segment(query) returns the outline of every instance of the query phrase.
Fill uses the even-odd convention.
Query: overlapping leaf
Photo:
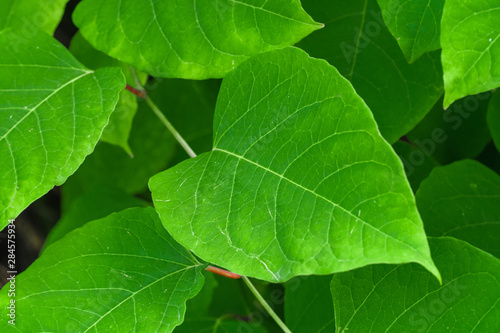
[[[25,272],[16,277],[16,296],[15,300],[17,321],[15,326],[9,325],[5,319],[0,322],[0,328],[4,333],[8,324],[9,331],[30,332],[104,332],[111,331],[132,332],[170,332],[183,321],[186,300],[197,294],[203,285],[202,265],[186,250],[174,241],[161,224],[153,208],[133,208],[109,216],[104,219],[88,223],[47,248],[41,257]],[[7,318],[9,298],[5,287],[0,294],[0,307],[3,317]]]
[[[305,52],[295,48],[288,48],[255,56],[230,73],[223,81],[217,104],[214,123],[214,151],[183,162],[151,179],[150,184],[155,205],[165,226],[178,241],[203,259],[238,273],[272,281],[284,281],[298,274],[327,274],[379,262],[419,262],[438,276],[430,256],[422,224],[400,161],[379,133],[369,110],[347,81],[332,67],[324,61],[309,58]]]
[[[0,3],[0,30],[7,28],[12,28],[18,37],[25,38],[33,37],[39,30],[49,34],[53,34],[63,15],[65,6],[68,0],[2,0]]]
[[[325,28],[310,35],[298,44],[312,56],[325,59],[338,69],[340,73],[352,83],[357,92],[367,103],[374,115],[382,135],[392,144],[413,128],[431,109],[443,92],[442,71],[438,52],[427,54],[410,66],[397,43],[386,27],[376,0],[331,1],[327,0],[303,0],[304,8],[316,19],[325,23]]]
[[[377,265],[363,268],[349,272],[334,275],[332,282],[332,292],[334,301],[335,317],[338,332],[349,333],[358,332],[363,333],[382,332],[386,333],[417,332],[439,333],[444,332],[496,332],[500,330],[500,260],[464,242],[451,238],[430,238],[431,248],[436,264],[443,276],[442,286],[427,272],[417,265]]]
[[[445,90],[444,108],[446,108],[457,99],[487,91],[500,86],[500,24],[500,3],[495,0],[446,0],[443,13],[441,40]]]
[[[75,23],[89,42],[98,49],[155,76],[194,79],[220,78],[250,56],[257,53],[291,45],[321,27],[302,8],[299,0],[221,0],[217,1],[183,0],[168,1],[128,0],[84,0],[76,9],[73,16]]]
[[[411,63],[415,61],[425,53],[436,50],[440,48],[440,28],[441,20],[444,4],[444,0],[377,0],[382,10],[382,14],[385,22],[388,28],[396,39],[407,59]]]
[[[66,49],[52,38],[42,33],[37,33],[36,37],[29,39],[19,39],[18,36],[7,30],[0,33],[0,94],[0,169],[2,173],[0,180],[0,228],[6,226],[9,219],[13,219],[32,202],[56,185],[61,185],[78,167],[87,155],[91,153],[103,130],[118,100],[118,94],[125,84],[121,70],[113,68],[106,68],[95,71],[89,70],[76,61]]]
[[[431,174],[421,185],[416,195],[418,207],[424,221],[426,232],[431,236],[452,236],[466,241],[500,258],[500,176],[478,162],[471,160],[463,160],[447,166],[436,168]]]

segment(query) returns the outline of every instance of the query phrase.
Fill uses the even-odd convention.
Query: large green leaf
[[[441,20],[444,4],[444,0],[377,0],[382,10],[382,14],[385,22],[388,28],[396,39],[407,59],[411,63],[420,58],[423,54],[440,48],[440,30]]]
[[[119,100],[115,109],[111,115],[109,122],[105,128],[100,140],[122,147],[129,155],[133,155],[128,143],[128,140],[134,117],[138,108],[136,96],[124,89],[121,93]],[[95,69],[103,67],[120,67],[126,78],[127,83],[132,86],[135,86],[135,82],[130,70],[129,66],[94,49],[82,36],[79,32],[71,39],[70,49],[71,53],[83,64],[90,69]],[[140,80],[144,84],[148,76],[143,73],[139,73]]]
[[[61,238],[69,232],[83,225],[88,222],[103,218],[112,213],[117,212],[132,207],[143,207],[148,206],[148,203],[120,190],[103,186],[99,186],[88,191],[77,198],[67,211],[63,212],[62,216],[55,226],[51,229],[44,243],[44,248]]]
[[[500,86],[500,24],[500,3],[496,0],[446,0],[444,8],[442,22],[441,44],[442,48],[442,61],[444,73],[445,93],[444,105],[445,109],[454,101],[466,96],[481,93]]]
[[[284,281],[296,275],[327,274],[379,262],[398,263],[412,261],[420,263],[439,276],[431,260],[422,224],[400,160],[379,133],[370,111],[348,82],[331,66],[324,61],[310,58],[299,48],[287,48],[255,56],[230,73],[223,81],[216,108],[214,124],[214,150],[183,162],[151,179],[150,184],[155,205],[165,226],[178,241],[203,259],[238,273],[270,281]]]
[[[350,333],[357,332],[363,333],[374,332],[394,333],[409,332],[427,332],[431,333],[454,332],[500,332],[500,260],[464,242],[451,238],[445,237],[429,239],[435,263],[444,277],[442,286],[427,272],[417,265],[375,265],[344,273],[335,274],[332,281],[332,292],[334,300],[335,318],[338,332]]]
[[[52,38],[42,33],[31,39],[18,39],[8,31],[2,31],[0,35],[0,89],[2,96],[0,103],[0,169],[2,173],[0,180],[0,228],[6,226],[9,219],[13,219],[32,202],[50,190],[53,186],[62,184],[78,167],[87,155],[92,152],[118,100],[118,94],[125,84],[123,76],[119,69],[107,68],[94,71],[89,70],[76,61],[66,49]]]
[[[7,28],[12,28],[18,37],[25,38],[29,38],[35,36],[38,30],[45,32],[49,34],[53,34],[63,15],[65,6],[68,0],[2,0],[0,3],[0,30]]]
[[[285,306],[285,317],[287,326],[293,333],[304,333],[335,332],[333,301],[330,291],[330,284],[332,277],[328,275],[326,276],[304,276],[296,277],[287,282],[285,286],[285,295],[286,299]]]
[[[203,285],[202,265],[186,250],[174,241],[161,224],[153,208],[133,208],[109,216],[104,219],[88,223],[47,248],[41,257],[23,273],[16,277],[16,296],[15,300],[17,323],[10,328],[22,332],[170,332],[183,321],[186,300],[197,294]],[[0,293],[0,306],[2,317],[6,318],[8,299],[6,287]],[[1,320],[0,328],[3,332],[8,324],[6,320]]]
[[[500,152],[500,92],[498,89],[493,95],[489,103],[487,113],[487,123],[492,137],[495,145]]]
[[[217,1],[181,0],[170,1],[148,0],[84,0],[76,9],[73,16],[74,21],[88,41],[98,49],[155,76],[194,79],[220,78],[250,56],[262,52],[292,45],[315,30],[319,29],[322,25],[313,21],[302,8],[299,0],[221,0]]]
[[[407,136],[411,142],[440,163],[445,164],[458,160],[468,158],[473,158],[479,155],[491,138],[487,127],[486,116],[490,94],[478,94],[480,95],[468,96],[455,102],[447,109],[443,111],[441,98],[434,107],[426,116]]]
[[[317,19],[325,22],[325,28],[304,39],[299,45],[312,56],[325,59],[338,69],[340,73],[352,83],[357,92],[367,103],[374,115],[382,135],[392,144],[414,127],[434,105],[443,92],[442,73],[438,52],[425,55],[413,64],[408,64],[399,46],[385,26],[376,0],[333,1],[329,0],[303,0],[304,8]]]
[[[466,241],[500,258],[500,176],[478,162],[471,160],[464,160],[450,165],[434,169],[430,176],[421,185],[416,195],[418,207],[424,221],[425,229],[430,236],[452,236]]]

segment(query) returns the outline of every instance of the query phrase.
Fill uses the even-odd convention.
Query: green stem
[[[182,136],[168,120],[165,116],[157,106],[151,99],[146,93],[145,100],[155,114],[170,132],[190,157],[196,157],[196,154]],[[129,67],[130,72],[133,78],[137,89],[141,90],[145,90],[141,83],[136,71],[134,67],[130,66]]]
[[[258,291],[249,279],[248,277],[244,276],[242,278],[243,280],[252,292],[257,299],[266,310],[285,333],[291,333],[291,332],[285,324],[274,311]]]
[[[190,157],[195,157],[197,156],[195,152],[193,151],[189,145],[175,128],[168,120],[165,116],[156,105],[150,98],[148,95],[145,100],[146,100],[146,102],[150,107],[163,124],[164,124],[174,137],[184,149]]]

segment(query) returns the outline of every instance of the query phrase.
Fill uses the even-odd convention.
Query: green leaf
[[[203,285],[202,265],[186,250],[174,241],[161,224],[153,208],[133,208],[109,216],[104,219],[88,223],[47,248],[38,260],[16,278],[16,315],[19,319],[14,327],[21,332],[101,332],[116,331],[118,326],[121,332],[151,332],[155,331],[170,332],[183,321],[186,300],[196,295]],[[6,287],[0,295],[2,317],[6,317],[8,301]],[[4,331],[8,321],[1,320],[0,327]]]
[[[332,1],[328,0],[303,0],[304,8],[316,18],[325,22],[325,28],[304,39],[299,45],[312,56],[325,59],[338,69],[340,73],[352,83],[357,92],[369,106],[374,115],[382,135],[392,144],[413,128],[431,109],[443,92],[442,71],[438,52],[427,54],[413,64],[408,64],[401,50],[383,22],[381,11],[375,0]]]
[[[111,115],[110,120],[105,128],[101,137],[102,141],[117,145],[123,148],[127,154],[132,156],[133,154],[129,146],[128,141],[134,117],[138,108],[136,96],[124,89],[121,93],[120,97],[115,109]],[[78,32],[73,38],[71,42],[70,49],[73,55],[87,67],[93,69],[104,67],[119,67],[123,72],[129,85],[136,86],[130,70],[129,66],[115,59],[111,58],[103,53],[94,49]],[[142,83],[145,83],[147,76],[143,73],[139,74]]]
[[[427,332],[431,333],[452,332],[496,332],[500,330],[500,260],[464,242],[446,237],[429,240],[436,264],[443,276],[442,286],[426,271],[414,264],[400,265],[379,265],[366,267],[354,271],[334,275],[332,282],[332,292],[334,301],[335,317],[338,332],[388,332]]]
[[[78,6],[73,15],[74,22],[88,41],[98,49],[154,76],[193,79],[220,78],[233,69],[250,56],[262,52],[292,45],[315,30],[319,29],[322,25],[313,21],[302,8],[299,0],[254,0],[184,1],[109,0],[104,3],[100,0],[84,0]]]
[[[444,73],[445,92],[444,107],[446,108],[455,101],[466,96],[481,93],[500,86],[500,24],[500,2],[493,0],[446,0],[444,8],[441,27],[442,61]]]
[[[382,9],[382,13],[385,23],[392,34],[396,39],[408,62],[412,63],[426,53],[440,48],[440,30],[441,20],[444,4],[444,0],[377,0]]]
[[[205,260],[237,273],[269,281],[285,281],[296,275],[327,274],[379,262],[398,263],[412,261],[420,263],[439,276],[431,260],[422,224],[400,161],[386,141],[380,136],[370,111],[348,82],[331,66],[324,61],[310,58],[301,49],[287,48],[255,56],[230,73],[223,81],[215,112],[213,151],[183,162],[151,179],[150,184],[154,203],[166,228],[183,245]]]
[[[432,157],[428,155],[420,148],[402,141],[399,141],[392,145],[394,149],[403,163],[406,175],[414,193],[415,193],[419,187],[421,182],[429,175],[433,168],[440,164]]]
[[[487,126],[486,119],[486,115],[489,99],[492,94],[485,93],[464,98],[455,102],[447,109],[443,111],[442,104],[442,100],[438,101],[434,107],[426,116],[407,136],[410,141],[416,146],[442,164],[446,164],[458,160],[468,158],[473,158],[479,155],[491,138]]]
[[[8,28],[12,28],[16,35],[21,38],[32,38],[40,31],[46,32],[52,36],[63,15],[66,4],[69,0],[2,0],[0,3],[0,30]]]
[[[125,84],[120,69],[108,68],[90,71],[77,62],[65,48],[53,39],[43,33],[38,33],[34,39],[19,39],[9,31],[1,31],[0,36],[0,89],[2,96],[0,103],[0,168],[2,175],[0,182],[0,228],[6,226],[9,219],[13,219],[32,202],[50,190],[53,186],[62,184],[79,166],[87,155],[92,152],[118,100],[118,94]]]
[[[101,142],[97,145],[95,150],[85,161],[77,171],[63,186],[63,210],[67,208],[75,198],[92,188],[105,186],[120,189],[127,193],[135,194],[147,190],[147,183],[149,178],[166,167],[175,153],[175,140],[145,103],[141,102],[132,126],[129,142],[131,148],[134,153],[133,159],[117,146]]]
[[[143,207],[148,206],[148,203],[122,191],[117,189],[101,186],[92,189],[82,195],[75,200],[74,204],[70,206],[66,213],[65,211],[61,218],[51,230],[46,239],[44,245],[45,248],[61,238],[69,232],[83,225],[88,222],[103,218],[112,213],[117,212],[132,207]]]
[[[499,241],[500,227],[500,176],[478,162],[471,160],[465,160],[434,169],[429,178],[424,181],[416,194],[417,204],[422,217],[428,236],[452,236],[466,241],[500,258],[500,245]]]
[[[285,295],[286,299],[285,306],[285,315],[287,327],[294,333],[329,332],[335,332],[333,301],[330,291],[330,283],[333,276],[304,276],[296,277],[286,283],[285,288]]]
[[[487,114],[487,123],[492,137],[495,145],[500,152],[500,91],[496,91],[493,95],[488,105]]]

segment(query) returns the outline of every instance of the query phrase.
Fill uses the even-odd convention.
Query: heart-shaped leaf
[[[452,238],[445,237],[429,239],[434,260],[443,277],[442,286],[426,271],[414,264],[400,265],[376,265],[334,275],[331,286],[334,301],[335,319],[338,332],[349,333],[369,333],[382,332],[387,333],[420,332],[438,333],[447,332],[498,332],[500,328],[500,260],[464,242]]]
[[[429,236],[452,236],[466,241],[500,258],[500,176],[478,162],[471,160],[464,160],[442,167],[435,168],[427,179],[423,181],[416,195],[418,207],[424,221],[425,228]]]
[[[14,327],[5,320],[0,321],[1,332],[94,332],[115,331],[118,326],[120,332],[170,332],[184,320],[186,300],[196,295],[203,285],[202,265],[186,250],[172,239],[159,220],[153,208],[132,208],[89,223],[70,233],[47,248],[39,259],[16,278],[15,302],[17,321]],[[0,295],[0,308],[2,317],[7,318],[9,303],[8,288],[4,288]]]
[[[88,41],[96,48],[108,54],[155,76],[194,79],[220,78],[250,56],[257,53],[292,45],[315,30],[319,29],[322,25],[313,21],[302,8],[299,0],[268,0],[264,1],[242,0],[220,0],[216,1],[184,0],[166,1],[148,0],[83,0],[76,9],[73,16],[75,23]]]
[[[488,0],[446,0],[444,8],[441,26],[442,30],[441,36],[442,60],[444,75],[445,92],[444,107],[446,108],[457,99],[487,91],[500,86],[500,24],[500,2]]]
[[[255,56],[230,73],[223,81],[216,107],[214,122],[214,150],[183,162],[151,179],[150,184],[155,205],[165,226],[178,241],[203,259],[240,274],[271,281],[283,281],[300,274],[328,274],[374,263],[385,262],[398,263],[411,261],[419,262],[439,277],[431,259],[422,224],[400,160],[378,131],[371,112],[346,80],[326,61],[313,59],[300,49],[288,48]]]
[[[106,68],[95,71],[89,70],[75,60],[69,52],[55,40],[43,33],[38,33],[33,39],[20,39],[8,30],[0,32],[0,91],[2,95],[0,102],[0,169],[2,173],[0,180],[0,228],[6,227],[9,219],[13,219],[32,202],[40,197],[56,185],[61,185],[79,166],[87,155],[92,152],[117,102],[119,93],[126,84],[120,69]]]
[[[406,58],[410,63],[414,62],[425,53],[436,50],[440,48],[440,30],[441,20],[444,4],[444,0],[377,0],[382,10],[382,14],[385,22],[388,28],[396,39]]]

